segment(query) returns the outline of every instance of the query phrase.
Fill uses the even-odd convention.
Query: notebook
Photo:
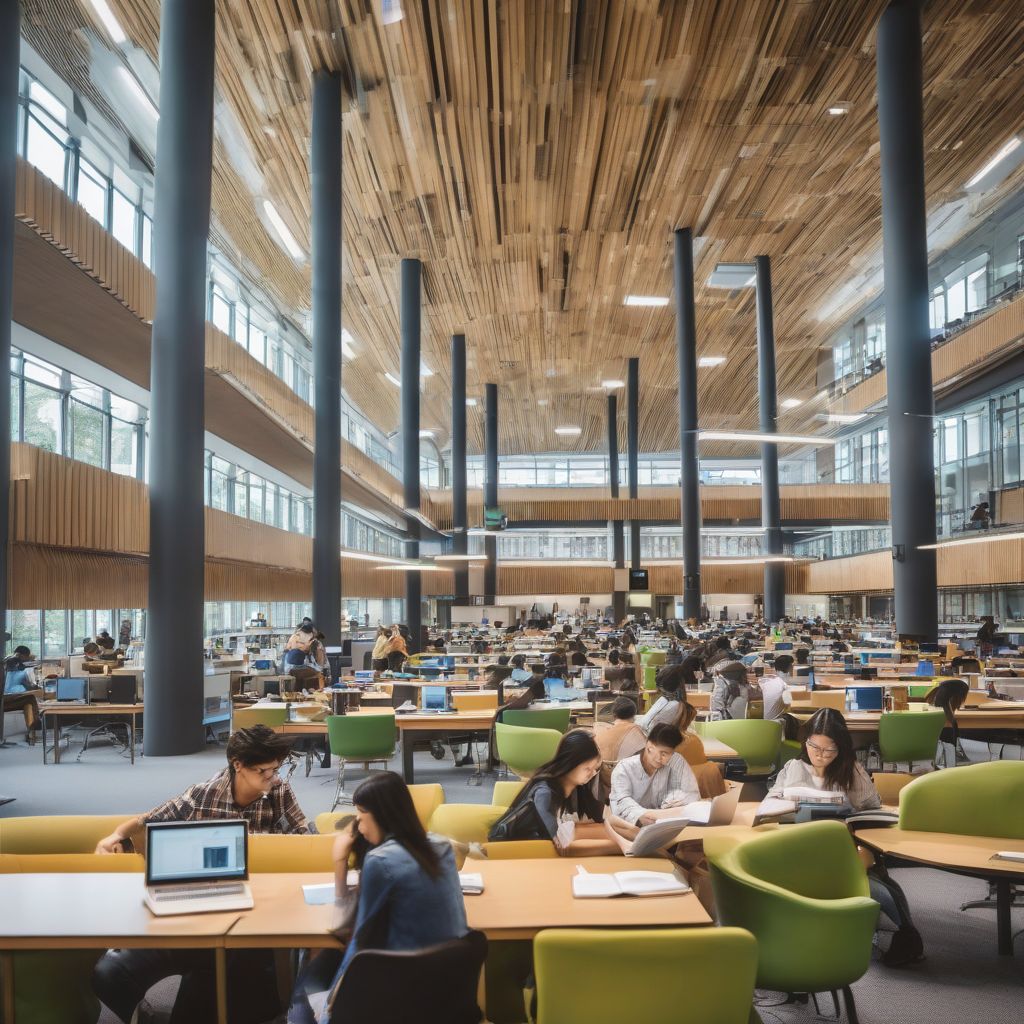
[[[637,871],[624,871],[612,873],[589,873],[579,864],[576,873],[572,878],[573,897],[582,899],[627,896],[647,897],[684,894],[690,891],[690,887],[669,872]]]

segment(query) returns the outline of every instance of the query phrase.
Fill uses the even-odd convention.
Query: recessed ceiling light
[[[617,379],[612,379],[608,380],[603,380],[601,383],[602,388],[609,389],[616,389],[624,387],[625,385],[624,381]]]
[[[419,438],[434,438],[434,431],[429,429],[421,429],[419,432]]]
[[[551,379],[549,378],[554,378],[557,374],[557,370],[553,368],[548,368],[550,369],[545,370],[545,377]]]
[[[555,434],[561,436],[579,436],[582,432],[580,426],[567,426],[559,426],[554,429]]]
[[[849,111],[849,106],[845,104],[837,104],[827,108],[828,114],[832,116],[841,116],[847,114]]]
[[[537,401],[538,406],[545,407],[549,405],[549,401],[546,399],[541,399]]]
[[[697,363],[699,367],[712,367],[721,365],[726,362],[726,357],[722,356],[703,356],[698,358]]]
[[[475,398],[466,398],[466,407],[476,407],[478,404],[478,400]]]
[[[669,297],[659,296],[631,295],[627,295],[624,300],[624,306],[649,307],[663,307],[668,305],[669,301]]]
[[[781,403],[781,408],[786,409],[793,409],[803,404],[802,400],[794,398],[786,398]]]
[[[825,415],[826,422],[833,424],[853,424],[865,419],[867,414],[863,413],[852,414],[838,413],[829,413]]]
[[[1008,141],[995,155],[992,159],[985,164],[964,186],[965,189],[970,189],[989,175],[1003,160],[1020,147],[1021,143],[1020,138],[1015,136]]]
[[[105,0],[90,0],[90,4],[103,24],[114,43],[119,45],[125,42],[127,38],[125,33]]]
[[[734,290],[752,286],[756,280],[755,265],[748,263],[719,263],[708,279],[708,286],[714,288],[721,288],[729,290]]]
[[[305,255],[274,205],[269,199],[264,199],[263,204],[265,212],[281,242],[294,260],[303,260]]]

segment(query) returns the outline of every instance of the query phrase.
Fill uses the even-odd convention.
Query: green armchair
[[[757,987],[788,993],[842,992],[851,1024],[857,1021],[851,984],[866,973],[880,907],[869,895],[869,881],[846,826],[836,821],[818,821],[767,832],[730,848],[707,850],[719,923],[749,930],[758,941]]]
[[[934,767],[940,733],[945,723],[945,713],[940,710],[919,712],[915,711],[902,711],[883,713],[879,721],[879,749],[882,765],[888,764],[908,763],[912,774],[914,762],[925,762]]]
[[[566,708],[531,708],[516,710],[507,710],[502,712],[500,720],[504,725],[530,728],[555,730],[563,734],[568,730],[570,722],[570,710]]]
[[[562,737],[561,733],[554,729],[540,728],[530,728],[500,723],[496,723],[495,728],[496,747],[499,759],[507,765],[509,769],[524,778],[529,777],[553,756]]]
[[[699,735],[716,738],[736,750],[738,755],[746,764],[746,771],[741,778],[756,778],[770,775],[774,771],[782,740],[782,725],[776,721],[760,719],[736,719],[707,722],[698,724],[694,728]]]

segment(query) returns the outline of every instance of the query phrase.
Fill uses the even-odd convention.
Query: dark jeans
[[[213,950],[175,949],[121,949],[107,951],[96,965],[93,975],[93,989],[98,998],[123,1021],[129,1022],[137,1005],[154,984],[169,977],[181,974],[182,980],[170,1019],[171,1024],[195,1024],[216,1019],[216,993]],[[231,1024],[253,1024],[272,1019],[280,1010],[272,950],[230,950],[227,954],[227,979],[228,1019]]]

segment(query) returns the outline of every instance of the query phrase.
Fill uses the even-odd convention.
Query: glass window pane
[[[114,472],[122,475],[135,476],[137,467],[136,459],[137,449],[137,427],[133,424],[112,416],[110,469]]]
[[[141,257],[144,263],[147,267],[152,268],[152,231],[153,223],[151,218],[143,213],[142,218],[142,250]]]
[[[112,196],[112,232],[115,238],[130,251],[135,252],[136,248],[136,206],[118,190],[114,190]]]
[[[106,227],[107,188],[107,181],[103,175],[85,160],[81,159],[79,163],[79,170],[77,188],[77,202],[98,222]]]
[[[42,656],[47,657],[62,656],[68,652],[68,639],[66,634],[67,624],[66,616],[64,610],[46,610],[44,614],[44,625],[42,647]]]
[[[13,610],[9,613],[11,638],[10,645],[11,650],[18,646],[24,645],[35,655],[39,655],[41,647],[40,616],[39,610]]]
[[[106,416],[103,412],[93,407],[72,399],[70,403],[73,443],[72,458],[97,466],[103,466],[105,424]]]
[[[24,437],[25,442],[59,454],[62,450],[61,421],[61,406],[59,394],[54,390],[29,381],[25,381],[25,392]]]
[[[58,122],[60,126],[67,127],[67,112],[64,104],[38,81],[33,80],[29,87],[29,99],[43,109],[49,117]]]
[[[28,125],[26,159],[61,188],[65,188],[66,172],[66,152],[63,143],[53,136],[34,115],[28,114]]]
[[[215,287],[212,294],[211,305],[211,321],[217,328],[226,333],[230,333],[231,327],[231,308],[225,296]]]

